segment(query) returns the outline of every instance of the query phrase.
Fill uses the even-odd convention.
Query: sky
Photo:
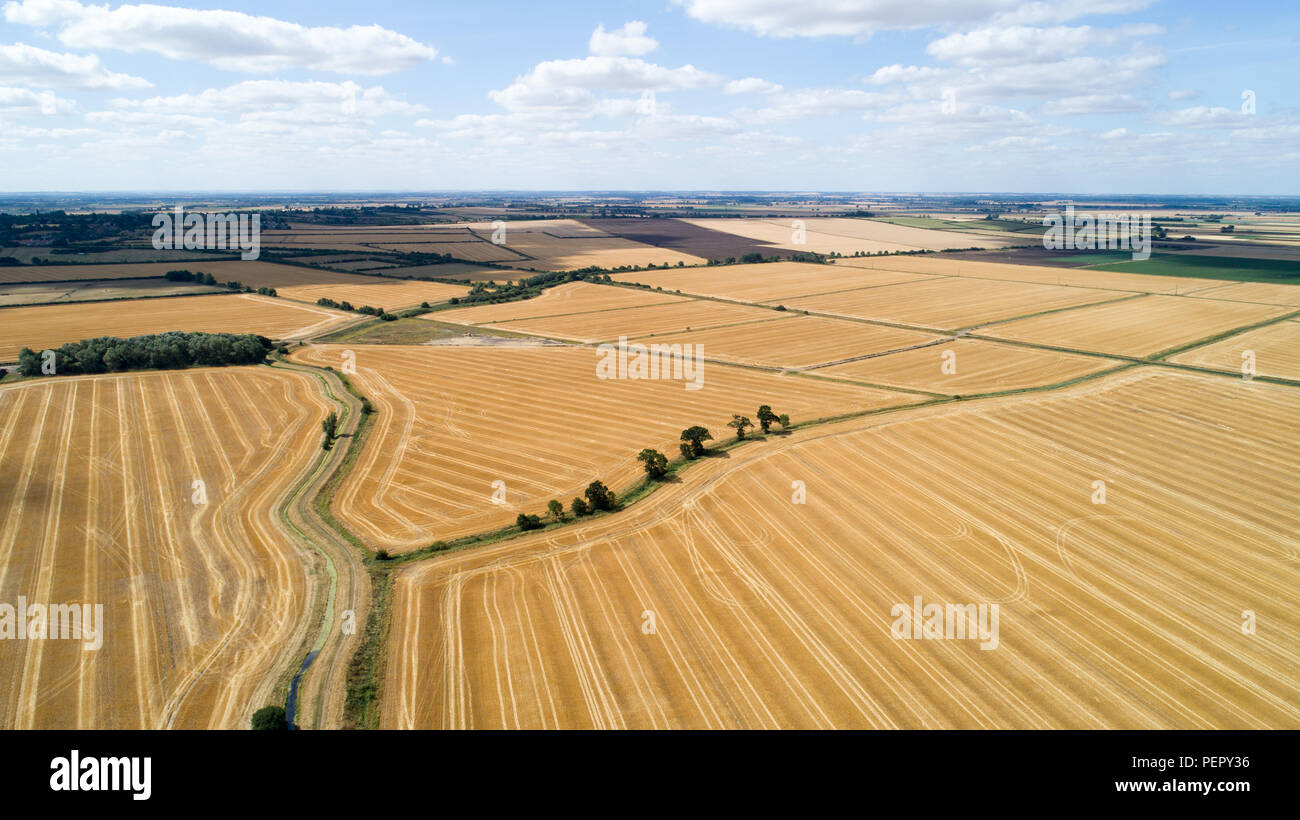
[[[75,0],[0,0],[0,191],[153,191],[718,190],[934,192],[1024,192],[1300,195],[1300,4],[1289,0],[1051,0],[679,0],[382,2],[212,0],[181,5],[86,3]]]

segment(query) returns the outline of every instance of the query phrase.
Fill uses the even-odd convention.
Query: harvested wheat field
[[[765,321],[656,337],[654,342],[666,344],[692,344],[701,346],[706,358],[767,367],[800,368],[937,342],[944,337],[887,326],[810,316],[796,316],[788,320]]]
[[[790,262],[751,264],[682,269],[659,270],[614,274],[613,279],[697,295],[723,298],[749,302],[776,302],[782,299],[926,279],[923,275],[889,271],[869,271],[853,268],[846,270],[830,265]]]
[[[727,218],[697,220],[683,219],[687,223],[730,233],[767,243],[785,249],[808,252],[850,254],[864,252],[982,248],[998,248],[1026,241],[993,236],[985,232],[974,234],[897,225],[869,219],[806,217],[798,220],[790,219]],[[796,221],[803,224],[802,242],[798,241]]]
[[[1249,358],[1249,354],[1253,354],[1256,374],[1260,375],[1300,380],[1300,321],[1281,321],[1170,357],[1171,362],[1196,365],[1240,373]]]
[[[264,368],[242,367],[26,381],[0,390],[0,557],[0,586],[6,599],[55,604],[103,604],[103,647],[94,651],[73,640],[0,640],[0,677],[9,682],[0,701],[0,726],[6,728],[246,728],[252,711],[271,700],[279,679],[302,660],[298,650],[314,623],[311,614],[316,598],[313,553],[282,528],[276,509],[300,473],[317,459],[326,403],[309,376]],[[202,481],[207,504],[195,504],[196,481]]]
[[[893,256],[836,260],[838,264],[870,270],[923,273],[927,274],[1107,289],[1121,291],[1183,295],[1222,285],[1222,280],[1200,279],[1064,267],[1040,266],[926,256]]]
[[[454,297],[464,296],[469,290],[468,286],[445,283],[370,277],[361,277],[365,283],[341,284],[308,284],[277,288],[279,297],[313,303],[322,298],[328,298],[338,302],[347,301],[358,307],[366,305],[382,307],[388,310],[417,306],[426,301],[432,304],[446,301]]]
[[[544,513],[547,500],[558,497],[566,504],[595,478],[620,492],[644,474],[634,456],[647,446],[677,457],[680,431],[694,424],[705,425],[721,438],[733,413],[751,414],[764,402],[800,421],[915,401],[917,397],[835,383],[708,364],[702,368],[702,390],[687,390],[683,380],[601,380],[596,377],[597,351],[567,347],[527,348],[450,348],[386,346],[354,347],[356,372],[351,378],[378,409],[368,443],[335,498],[335,514],[371,547],[403,550],[511,524],[519,512]],[[341,367],[345,345],[312,345],[294,352],[293,358],[307,364]],[[505,505],[492,504],[493,481],[505,481]]]
[[[1109,291],[1026,283],[948,277],[796,299],[787,301],[789,308],[848,317],[913,324],[928,328],[958,329],[1043,311],[1095,303],[1126,296]]]
[[[773,320],[787,320],[792,314],[764,308],[700,300],[684,300],[683,302],[547,317],[531,318],[488,325],[504,329],[581,342],[615,341],[621,336],[641,338],[705,328]]]
[[[749,445],[699,466],[628,512],[593,524],[413,564],[395,579],[381,725],[392,728],[771,728],[1300,728],[1300,550],[1294,526],[1300,480],[1289,452],[1300,417],[1294,388],[1143,368],[1055,392],[907,411],[797,432],[785,439]],[[986,608],[986,640],[894,637],[918,596],[924,604],[999,607],[996,631]],[[1257,614],[1258,634],[1242,634],[1242,610]],[[793,481],[806,482],[806,504],[791,503]],[[1098,479],[1107,483],[1106,505],[1092,504]]]
[[[519,319],[558,316],[654,305],[685,303],[687,299],[677,296],[635,289],[577,281],[546,289],[538,296],[524,300],[459,308],[439,312],[434,318],[440,321],[450,321],[468,324],[481,324],[512,321]]]
[[[1019,389],[1060,383],[1122,365],[1121,361],[972,339],[961,339],[814,370],[819,375],[934,392],[950,395],[961,395]]]
[[[253,333],[276,339],[294,338],[322,331],[353,318],[348,314],[280,299],[249,294],[216,294],[204,296],[129,300],[107,306],[101,303],[89,303],[7,308],[0,313],[0,361],[16,361],[20,348],[29,347],[37,351],[56,348],[65,343],[103,336],[127,337],[171,331]]]
[[[1252,302],[1296,307],[1300,307],[1300,285],[1249,282],[1227,284],[1198,291],[1193,294],[1199,298]]]
[[[521,260],[521,256],[503,245],[494,244],[489,241],[473,241],[443,242],[386,242],[373,244],[373,248],[403,253],[448,254],[456,258],[470,262],[516,262]]]
[[[1292,312],[1290,308],[1241,302],[1231,302],[1158,295],[1149,295],[1110,304],[1098,305],[1019,320],[979,330],[982,335],[1078,350],[1142,357],[1149,356],[1223,332]]]

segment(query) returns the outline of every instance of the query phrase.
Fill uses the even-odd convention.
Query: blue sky
[[[1137,193],[1296,194],[1300,177],[1300,4],[1289,2],[1174,2],[1170,0],[800,0],[660,0],[649,2],[203,2],[180,5],[85,3],[74,0],[0,0],[0,190],[194,190],[697,189]]]

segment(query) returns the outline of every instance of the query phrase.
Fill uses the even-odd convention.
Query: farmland
[[[15,284],[5,285],[0,283],[0,306],[73,302],[187,295],[221,292],[221,289],[188,283],[179,283],[156,279],[119,279],[115,280],[85,280],[74,282]]]
[[[586,342],[617,340],[620,336],[641,337],[733,324],[773,320],[783,321],[789,314],[762,308],[698,300],[689,300],[680,304],[676,303],[515,320],[491,325],[561,339]]]
[[[544,291],[541,295],[528,300],[460,308],[438,312],[438,320],[462,322],[468,324],[480,324],[506,322],[522,319],[576,314],[664,304],[685,303],[685,299],[673,295],[610,287],[584,282],[571,282]]]
[[[1209,728],[1300,728],[1295,669],[1300,660],[1300,574],[1293,522],[1300,477],[1278,445],[1280,432],[1300,427],[1300,411],[1291,388],[1144,369],[1045,395],[1011,397],[967,408],[935,408],[839,424],[734,454],[681,485],[664,488],[636,511],[588,527],[425,561],[397,575],[381,725],[390,728]],[[999,605],[999,641],[986,652],[973,640],[904,640],[892,636],[895,605],[910,606],[917,595],[926,601]],[[1271,627],[1269,634],[1243,635],[1239,613],[1246,608]],[[807,482],[807,503],[791,504],[791,480]],[[1096,480],[1110,485],[1105,507],[1094,504]]]
[[[719,365],[704,368],[702,390],[687,390],[682,380],[601,380],[596,377],[596,351],[578,348],[461,348],[313,345],[294,352],[295,362],[341,367],[344,349],[355,353],[355,381],[378,409],[371,441],[336,497],[335,514],[371,547],[401,550],[508,525],[519,512],[544,512],[546,501],[557,496],[566,502],[597,477],[616,490],[629,484],[641,473],[634,455],[645,446],[676,453],[679,431],[695,423],[721,430],[733,413],[751,413],[763,402],[802,420],[913,402],[918,397],[825,381],[775,375]],[[505,482],[505,504],[492,504],[493,481]]]
[[[685,344],[702,345],[706,358],[716,358],[738,363],[772,367],[799,368],[935,342],[942,338],[935,335],[885,326],[808,316],[799,316],[788,320],[770,321],[656,337],[655,341],[664,344]]]
[[[8,596],[23,595],[30,601],[103,604],[103,648],[83,651],[81,643],[67,640],[0,641],[0,675],[9,683],[0,702],[0,727],[12,728],[243,728],[253,708],[271,697],[308,630],[315,597],[311,552],[282,527],[275,510],[294,478],[316,458],[325,401],[309,377],[258,367],[57,379],[0,387],[0,521],[0,582]],[[205,503],[196,503],[197,481],[202,482]]]
[[[814,370],[817,375],[862,381],[876,384],[956,395],[1021,389],[1063,382],[1118,366],[1119,361],[968,339],[960,339],[941,344],[874,357]]]
[[[1021,315],[1112,300],[1126,295],[1096,289],[960,278],[943,278],[788,300],[788,307],[839,316],[904,323],[934,328],[957,329],[1010,318]]]
[[[1113,303],[1018,320],[980,330],[981,335],[1079,350],[1134,356],[1148,356],[1205,338],[1219,332],[1285,315],[1292,309],[1277,306],[1158,295],[1148,295]]]
[[[751,302],[776,302],[787,298],[926,279],[923,275],[893,271],[844,270],[837,266],[790,262],[620,273],[613,276],[614,281],[641,284],[670,291]]]
[[[1287,320],[1245,332],[1187,352],[1170,357],[1171,362],[1198,365],[1233,372],[1241,372],[1248,356],[1253,356],[1257,375],[1280,377],[1300,381],[1300,320]]]
[[[995,248],[1026,241],[1023,237],[1010,239],[986,232],[976,234],[920,228],[864,219],[811,217],[798,220],[803,228],[792,219],[728,219],[684,220],[688,223],[730,233],[791,250],[849,255],[859,252],[871,253],[956,248]]]
[[[99,303],[88,303],[6,308],[0,311],[0,362],[16,361],[21,348],[28,347],[38,351],[57,347],[64,343],[103,336],[126,337],[177,330],[206,332],[254,333],[274,339],[292,338],[322,331],[350,319],[347,314],[285,300],[247,294],[216,294],[162,299],[141,299],[117,302],[108,307]]]

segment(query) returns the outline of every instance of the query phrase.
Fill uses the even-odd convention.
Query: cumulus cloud
[[[199,10],[157,5],[90,6],[71,0],[12,0],[3,6],[6,22],[56,29],[59,42],[70,48],[154,52],[173,59],[203,61],[224,70],[261,73],[297,68],[368,75],[384,74],[413,67],[434,59],[438,53],[433,47],[377,25],[347,27],[309,27],[273,18],[223,10]]]
[[[97,56],[55,52],[19,43],[0,46],[0,82],[13,82],[36,86],[87,89],[121,89],[151,87],[151,83],[142,78],[108,71]]]
[[[589,50],[591,54],[599,56],[641,56],[649,53],[658,47],[658,41],[646,35],[647,25],[644,21],[628,21],[622,28],[612,31],[606,31],[602,23],[591,34],[589,41]]]
[[[425,106],[409,103],[395,98],[382,87],[365,88],[354,82],[331,83],[314,81],[250,80],[219,89],[209,89],[197,94],[186,94],[137,100],[117,99],[110,102],[115,109],[159,113],[178,113],[203,116],[239,115],[245,120],[288,117],[301,122],[370,121],[389,115],[412,115],[426,111]]]
[[[1055,61],[1080,54],[1090,47],[1114,45],[1126,38],[1155,35],[1163,31],[1162,27],[1150,25],[1132,25],[1113,29],[1097,28],[1088,26],[1040,28],[1027,26],[985,27],[968,32],[949,35],[928,44],[926,51],[939,59],[965,65],[1030,64]]]
[[[677,68],[668,68],[634,58],[593,56],[580,59],[556,60],[540,63],[505,89],[488,92],[490,99],[510,110],[593,110],[598,104],[597,92],[651,92],[701,88],[715,85],[720,81],[716,76],[687,65]]]
[[[0,110],[15,113],[37,113],[48,116],[68,113],[74,109],[75,105],[72,101],[59,98],[51,90],[36,92],[23,88],[0,87]]]

